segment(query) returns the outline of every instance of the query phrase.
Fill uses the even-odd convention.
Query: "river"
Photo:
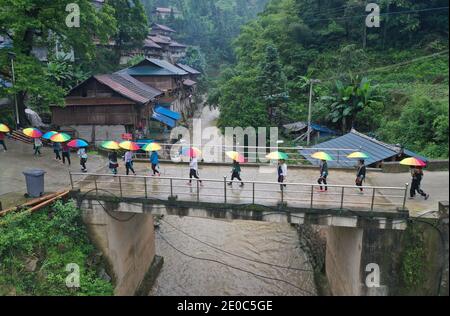
[[[311,266],[306,255],[299,245],[299,239],[296,229],[286,224],[282,224],[246,221],[227,221],[196,218],[170,216],[164,218],[156,236],[157,254],[164,257],[164,265],[150,295],[155,296],[289,296],[317,295]],[[191,258],[193,257],[214,260],[208,261]],[[288,269],[284,267],[294,268],[299,270]]]

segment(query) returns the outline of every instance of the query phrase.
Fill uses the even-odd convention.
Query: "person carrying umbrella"
[[[4,132],[0,132],[0,144],[2,145],[5,152],[7,151],[7,148],[5,142],[5,134]]]
[[[318,180],[318,184],[320,185],[320,192],[327,192],[328,190],[327,183],[328,185],[327,180],[329,173],[328,165],[327,160],[321,160],[320,167],[320,176]],[[323,183],[324,187],[322,185]]]
[[[71,165],[70,152],[70,147],[69,147],[67,142],[63,142],[61,147],[62,151],[62,158],[63,164],[65,164],[67,159],[67,161],[69,166]]]
[[[241,183],[240,186],[243,187],[244,185],[244,184],[240,176],[241,170],[240,163],[234,159],[232,167],[232,171],[231,182],[228,183],[229,186],[232,186],[234,179],[238,179]]]
[[[53,142],[52,147],[55,154],[55,159],[60,161],[62,160],[61,155],[60,153],[62,149],[61,148],[61,144],[57,142]]]
[[[136,173],[133,167],[133,152],[131,151],[127,151],[125,154],[124,158],[125,162],[126,170],[126,175],[129,175],[130,170],[132,171],[135,176],[136,174]]]
[[[356,186],[360,187],[360,192],[364,192],[364,190],[362,187],[364,182],[366,178],[366,174],[367,170],[365,163],[365,160],[361,159],[359,162],[358,168],[357,171]]]
[[[117,175],[118,173],[118,166],[119,168],[118,160],[118,156],[116,151],[111,151],[108,156],[109,162],[109,168],[114,175]]]
[[[283,191],[287,186],[287,185],[283,183],[286,181],[287,175],[288,170],[287,165],[284,159],[280,159],[278,163],[278,183],[280,183],[280,189]]]
[[[157,169],[159,165],[159,156],[157,151],[152,151],[150,158],[151,166],[153,172],[153,176],[156,176],[157,173],[159,177],[161,174]]]
[[[39,138],[34,138],[34,156],[40,155],[38,156],[41,156],[42,155],[40,149],[42,148],[43,144],[41,139]]]
[[[412,165],[411,169],[412,181],[410,192],[410,199],[414,199],[416,195],[416,192],[420,194],[426,200],[430,199],[430,195],[424,192],[421,188],[421,183],[424,175],[423,171],[423,167],[418,167],[420,166],[414,167]]]
[[[189,176],[190,180],[188,183],[188,185],[192,185],[192,178],[199,180],[200,184],[203,185],[202,181],[200,179],[198,172],[198,158],[194,155],[192,155],[190,161],[189,168],[190,166],[190,172]]]
[[[80,159],[81,171],[85,173],[87,172],[87,168],[86,165],[88,158],[88,156],[85,148],[83,146],[81,149],[80,147],[77,153]]]

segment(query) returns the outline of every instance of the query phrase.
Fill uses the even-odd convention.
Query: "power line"
[[[311,270],[298,268],[288,267],[270,263],[244,257],[227,251],[219,248],[201,240],[185,232],[178,228],[174,225],[162,219],[160,220],[162,221],[181,233],[198,242],[216,250],[227,254],[241,259],[257,263],[284,269],[299,271],[306,272],[314,272]]]
[[[355,75],[373,72],[376,72],[388,70],[392,68],[400,67],[424,60],[437,57],[444,54],[448,54],[450,50],[446,50],[444,51],[425,56],[420,57],[403,62],[396,64],[384,66],[376,68],[368,69],[360,72],[354,73],[353,74]],[[326,82],[335,80],[341,77],[342,76],[337,76],[325,79],[321,79],[322,82]]]
[[[172,244],[158,231],[157,232],[161,239],[167,243],[171,248],[185,256],[190,258],[192,259],[211,262],[219,264],[230,268],[236,270],[261,278],[270,280],[284,283],[289,285],[311,296],[315,296],[315,294],[308,290],[302,288],[288,281],[276,278],[263,275],[237,267],[228,264],[214,259],[204,258],[193,256],[186,253],[176,247]]]
[[[449,9],[448,5],[447,7],[440,7],[424,9],[413,10],[401,11],[397,11],[382,13],[379,14],[379,16],[387,16],[394,15],[407,14],[424,12],[428,12],[442,10],[446,9],[447,10]],[[345,20],[362,17],[363,18],[367,17],[370,12],[366,13],[368,14],[360,15],[349,16],[339,17],[326,18],[310,19],[306,19],[302,21],[304,22],[315,22],[333,20]]]

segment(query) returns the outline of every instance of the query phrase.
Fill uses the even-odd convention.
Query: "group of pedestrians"
[[[72,161],[71,160],[71,149],[68,144],[68,142],[59,143],[54,141],[52,144],[52,149],[55,156],[55,160],[71,166]],[[86,148],[79,148],[77,151],[77,155],[80,160],[81,171],[85,173],[87,172],[87,166],[88,156]],[[34,138],[33,143],[34,156],[42,156],[41,150],[43,146],[43,142],[42,142],[41,138]]]

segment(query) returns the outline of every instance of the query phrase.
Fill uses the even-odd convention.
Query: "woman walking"
[[[328,190],[327,184],[328,172],[328,164],[326,160],[322,160],[320,166],[320,178],[319,176],[318,182],[320,186],[320,192],[327,192]],[[321,185],[323,184],[324,186]]]
[[[80,159],[81,171],[85,173],[87,172],[87,168],[86,165],[88,158],[88,156],[85,148],[80,148],[77,153]]]
[[[153,172],[153,176],[156,176],[158,173],[158,176],[161,176],[161,174],[157,169],[159,165],[159,156],[157,152],[155,151],[154,150],[151,154],[150,158],[151,166]]]
[[[357,171],[356,186],[360,187],[360,191],[361,193],[365,191],[364,190],[362,187],[364,182],[366,178],[366,173],[367,169],[365,165],[365,160],[360,160],[359,163],[358,169]]]
[[[53,142],[52,147],[55,154],[55,160],[57,160],[61,161],[62,159],[60,152],[61,152],[61,144],[56,142]]]
[[[430,197],[430,195],[424,192],[421,188],[421,183],[424,175],[422,167],[413,167],[411,168],[412,182],[410,192],[410,199],[414,199],[416,195],[416,192],[420,194],[427,201]]]
[[[34,156],[40,155],[38,156],[41,156],[42,155],[40,149],[42,148],[43,144],[41,139],[39,138],[34,138]]]
[[[70,147],[69,147],[67,142],[66,142],[62,144],[62,158],[63,164],[65,164],[67,159],[67,161],[69,166],[71,165],[70,152]]]
[[[234,160],[233,162],[232,171],[231,182],[228,183],[229,186],[232,186],[234,179],[236,179],[240,181],[241,182],[240,186],[243,187],[244,185],[244,184],[240,176],[241,170],[240,164],[238,161]]]
[[[285,162],[285,160],[280,160],[278,164],[278,183],[280,183],[280,187],[282,191],[287,187],[287,185],[283,183],[286,181],[287,175],[287,165]]]
[[[109,168],[114,175],[117,175],[118,173],[118,166],[119,168],[118,160],[118,156],[116,151],[111,151],[108,156],[109,162]]]
[[[200,183],[203,187],[203,184],[198,174],[198,161],[197,157],[192,157],[190,161],[190,166],[189,164],[190,169],[190,173],[189,176],[190,180],[188,183],[188,185],[192,185],[192,178],[198,179]]]
[[[124,158],[125,162],[126,170],[126,175],[128,176],[131,170],[135,176],[136,174],[136,173],[133,167],[133,154],[131,151],[127,151],[125,154]]]

